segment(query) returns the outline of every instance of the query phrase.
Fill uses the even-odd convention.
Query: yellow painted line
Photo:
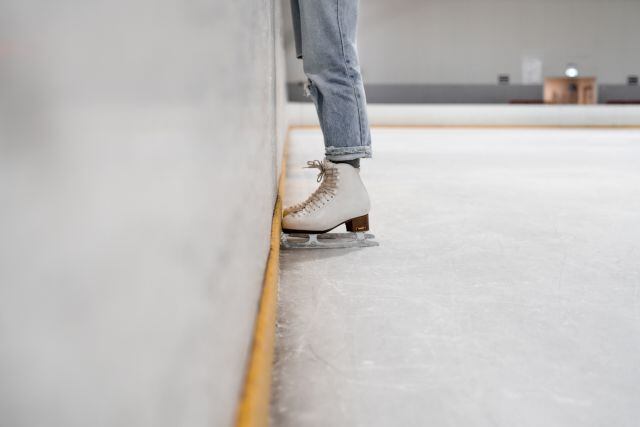
[[[269,423],[272,375],[275,341],[275,328],[277,312],[277,299],[279,274],[280,237],[283,206],[284,182],[286,170],[286,153],[282,161],[282,167],[278,183],[278,192],[274,210],[271,230],[270,249],[267,261],[259,307],[255,325],[252,347],[242,395],[236,414],[236,427],[266,427]],[[288,137],[284,147],[285,154],[287,149]]]

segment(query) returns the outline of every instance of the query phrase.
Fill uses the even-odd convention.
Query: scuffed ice
[[[372,198],[371,227],[381,245],[377,248],[313,251],[286,251],[282,252],[278,337],[273,410],[274,426],[293,426],[635,426],[640,412],[640,173],[640,132],[628,130],[396,130],[374,131],[374,159],[362,162],[362,175]],[[288,167],[287,203],[304,199],[316,183],[312,175],[296,167],[308,159],[322,158],[322,140],[319,131],[297,130],[292,134]]]

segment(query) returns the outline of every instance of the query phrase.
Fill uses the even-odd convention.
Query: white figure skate
[[[281,247],[286,248],[343,248],[377,246],[377,242],[373,240],[374,236],[365,232],[369,230],[368,217],[370,206],[368,194],[360,177],[358,169],[343,163],[334,163],[325,159],[322,163],[318,160],[307,162],[307,168],[319,168],[318,181],[320,185],[308,199],[285,209],[283,220],[283,228],[281,236]],[[327,233],[342,224],[346,225],[347,233]]]

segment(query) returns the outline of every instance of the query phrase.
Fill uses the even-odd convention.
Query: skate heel
[[[350,219],[344,223],[348,232],[363,232],[369,230],[369,223],[368,214],[362,216]]]

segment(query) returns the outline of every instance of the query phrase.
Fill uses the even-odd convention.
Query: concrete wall
[[[562,75],[568,62],[576,62],[583,75],[596,75],[602,84],[625,84],[627,75],[640,73],[640,27],[636,24],[640,11],[640,2],[636,0],[434,0],[361,0],[361,15],[359,35],[359,44],[364,81],[368,84],[495,84],[499,73],[510,74],[512,83],[522,83],[523,57],[532,57],[542,60],[542,75]],[[293,57],[293,39],[287,38],[288,80],[295,83],[304,79],[300,65]]]
[[[267,253],[281,147],[284,61],[280,51],[279,16],[273,0],[135,0],[124,2],[1,0],[0,9],[0,426],[229,426],[232,422],[242,383]]]

